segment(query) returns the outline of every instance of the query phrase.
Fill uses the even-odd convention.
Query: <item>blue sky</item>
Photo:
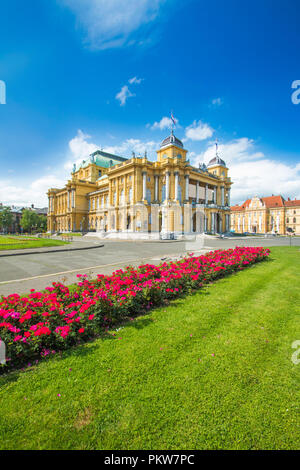
[[[169,133],[168,122],[171,109],[178,120],[176,135],[183,140],[193,164],[208,160],[214,152],[213,142],[218,139],[222,156],[228,164],[234,184],[232,195],[234,204],[254,195],[265,196],[273,194],[300,198],[300,147],[299,136],[300,106],[292,103],[292,82],[300,78],[300,47],[299,22],[300,4],[298,0],[209,0],[58,0],[12,0],[1,3],[0,60],[0,79],[6,83],[6,105],[0,104],[0,203],[47,205],[45,193],[49,186],[60,187],[68,177],[72,163],[81,160],[98,147],[130,158],[132,151],[143,154],[146,149],[151,160],[161,140]]]

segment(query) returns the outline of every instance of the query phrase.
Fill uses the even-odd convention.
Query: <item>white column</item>
[[[159,198],[158,193],[158,188],[159,176],[157,175],[155,175],[155,201],[158,201]]]
[[[175,172],[175,201],[178,201],[178,192],[179,180],[179,176],[178,172]]]
[[[146,172],[143,172],[143,200],[146,200],[146,192],[147,174]]]
[[[205,216],[204,219],[204,230],[206,233],[207,229],[207,216]]]
[[[214,233],[215,231],[215,215],[213,212],[211,215],[211,232]]]
[[[222,208],[225,204],[224,190],[224,186],[222,186],[221,189],[221,202]]]
[[[196,187],[196,202],[198,205],[199,201],[199,183],[197,180]]]
[[[170,200],[169,199],[169,195],[170,183],[170,173],[168,170],[166,173],[166,201]]]
[[[185,200],[188,201],[189,199],[189,175],[185,175],[186,188],[185,189]]]
[[[227,196],[228,202],[228,206],[230,206],[231,191],[230,187],[229,189],[228,187],[228,198]]]
[[[72,208],[75,208],[75,189],[72,189]]]
[[[214,186],[214,204],[217,204],[217,186]]]
[[[229,214],[226,214],[226,232],[230,231],[229,230]]]
[[[208,184],[206,184],[205,189],[205,204],[208,204]]]

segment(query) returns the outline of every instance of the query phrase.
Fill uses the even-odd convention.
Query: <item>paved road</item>
[[[132,241],[118,241],[104,240],[104,246],[90,250],[57,253],[41,253],[24,256],[17,256],[0,258],[0,295],[7,295],[13,293],[25,293],[33,288],[38,290],[47,287],[54,281],[60,281],[70,284],[77,280],[76,273],[89,274],[94,276],[98,273],[109,274],[119,268],[129,264],[138,265],[144,262],[160,263],[162,258],[169,257],[178,257],[188,252],[203,253],[210,250],[233,247],[237,245],[242,246],[289,246],[290,241],[286,238],[274,238],[269,239],[248,237],[250,238],[228,239],[207,238],[196,242],[154,242]],[[291,243],[300,247],[300,238],[293,238]],[[83,245],[88,242],[83,240]]]

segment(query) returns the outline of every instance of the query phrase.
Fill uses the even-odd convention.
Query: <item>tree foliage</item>
[[[11,212],[10,208],[6,206],[0,208],[0,228],[6,230],[10,227],[13,221],[13,215]]]
[[[40,215],[30,209],[25,209],[23,212],[22,216],[21,221],[20,223],[24,231],[31,232],[34,230],[37,231],[46,231],[47,229],[47,217],[44,215]]]

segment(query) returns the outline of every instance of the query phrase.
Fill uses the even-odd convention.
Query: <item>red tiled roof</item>
[[[235,206],[231,206],[231,211],[241,211],[245,209],[247,207],[248,207],[251,200],[252,199],[249,199],[245,201],[241,206],[237,205]]]
[[[284,201],[284,205],[287,206],[293,207],[294,206],[300,206],[300,200],[298,200],[294,199],[296,200],[290,200]]]
[[[284,207],[284,200],[282,196],[280,195],[276,196],[273,196],[261,198],[262,200],[265,204],[267,208],[280,207]]]
[[[260,200],[264,203],[267,208],[283,207],[285,206],[287,202],[295,202],[293,201],[285,201],[283,197],[280,195],[276,196],[272,196],[260,198]],[[238,206],[239,205],[233,206],[231,207],[231,211],[242,211],[248,207],[251,201],[251,199],[247,199],[242,205]],[[300,206],[300,200],[299,202],[298,200],[299,204]],[[292,204],[295,205],[297,204]]]

